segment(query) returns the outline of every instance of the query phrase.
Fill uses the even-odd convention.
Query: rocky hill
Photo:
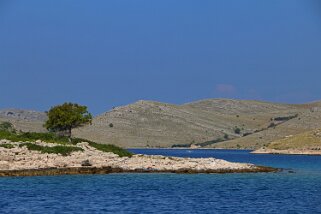
[[[211,99],[180,105],[175,105],[162,103],[151,101],[140,101],[126,106],[118,107],[95,118],[92,124],[73,131],[74,136],[78,137],[87,138],[102,143],[110,143],[126,147],[155,147],[192,146],[230,148],[258,148],[274,140],[290,134],[313,129],[320,124],[316,117],[319,113],[319,104],[295,105],[282,104],[254,101],[250,101],[223,99]]]
[[[273,103],[257,101],[222,99],[209,99],[180,105],[176,105],[151,101],[146,101],[142,100],[129,105],[117,107],[94,118],[92,124],[73,130],[73,136],[83,138],[105,144],[113,144],[125,147],[191,147],[232,148],[243,148],[254,149],[266,146],[271,142],[282,139],[286,136],[293,135],[316,129],[321,127],[321,102],[310,103],[301,105],[296,105]],[[4,110],[0,110],[0,121],[7,121],[12,122],[17,130],[39,132],[44,132],[43,124],[47,118],[46,114],[40,112],[9,109]]]
[[[317,129],[315,130],[306,132],[294,135],[290,135],[286,136],[283,138],[270,143],[267,145],[261,148],[254,151],[253,153],[261,153],[284,154],[296,154],[317,155],[321,155],[321,129]]]
[[[321,126],[321,102],[312,103],[301,105],[292,105],[289,111],[290,115],[296,115],[296,117],[286,120],[280,122],[270,121],[276,125],[271,126],[270,127],[246,136],[228,141],[218,143],[211,146],[217,148],[242,148],[255,149],[266,146],[270,143],[286,137],[286,136],[295,135],[305,132],[320,128]],[[285,112],[280,112],[279,115],[286,115]]]
[[[294,149],[314,150],[321,150],[321,129],[315,129],[317,130],[310,131],[295,135],[289,135],[283,138],[271,143],[270,144],[265,147],[267,148],[281,150],[291,149],[296,148]]]
[[[0,110],[0,122],[11,122],[14,126],[16,130],[20,130],[26,132],[44,132],[46,131],[43,126],[44,122],[48,119],[46,114],[47,113],[28,110],[12,109],[2,109],[4,110]]]

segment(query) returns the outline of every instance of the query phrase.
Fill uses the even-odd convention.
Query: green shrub
[[[10,149],[14,148],[14,145],[10,144],[0,144],[0,148],[1,147],[5,148]]]
[[[73,152],[79,151],[83,151],[83,149],[78,147],[66,146],[61,145],[57,146],[50,147],[46,146],[37,145],[32,143],[23,143],[18,146],[22,147],[25,146],[29,149],[28,150],[40,151],[42,153],[49,153],[60,154],[66,156]]]
[[[59,136],[53,133],[41,133],[27,132],[19,135],[22,139],[26,139],[28,141],[34,141],[39,140],[51,143],[55,143],[64,144],[69,142],[69,141],[68,137],[63,136]]]
[[[200,143],[195,144],[202,147],[203,147],[211,145],[217,143],[225,141],[225,140],[220,137],[218,138],[213,140]]]
[[[227,140],[229,139],[229,135],[228,134],[224,134],[224,139]]]
[[[110,144],[102,144],[96,143],[92,141],[84,139],[78,138],[72,138],[71,141],[71,143],[75,145],[78,143],[84,142],[88,142],[90,146],[91,146],[97,149],[98,150],[105,152],[111,152],[120,156],[121,157],[126,157],[124,156],[130,157],[134,154],[132,153],[127,150],[117,146]]]
[[[16,131],[12,123],[8,122],[4,122],[0,123],[0,130],[3,131],[16,132]]]
[[[11,132],[3,130],[0,130],[0,139],[5,139],[13,141],[20,141],[20,138],[15,134]]]
[[[120,156],[121,157],[126,156],[131,157],[132,155],[133,154],[126,150],[116,146],[108,144],[109,145],[103,144],[99,144],[85,139],[77,138],[72,138],[70,142],[68,137],[64,136],[58,136],[53,133],[35,133],[29,132],[18,134],[13,133],[6,131],[0,131],[0,139],[6,139],[15,142],[20,142],[18,141],[27,142],[25,141],[33,142],[37,140],[39,140],[50,143],[55,143],[64,145],[67,144],[71,143],[75,145],[78,143],[83,142],[87,142],[93,147],[101,151],[108,152],[112,152]],[[50,152],[53,153],[60,153],[59,151],[60,147],[56,147],[56,152]],[[31,146],[29,147],[33,148],[35,147]],[[54,147],[50,147],[48,148],[52,148]],[[48,150],[51,151],[51,149]],[[36,144],[31,144],[34,145]]]
[[[0,139],[5,139],[10,140],[15,142],[24,141],[33,141],[40,140],[51,143],[58,143],[63,144],[68,143],[68,138],[66,137],[59,137],[52,133],[35,133],[29,132],[18,134],[12,132],[6,131],[1,131],[0,129]]]
[[[234,128],[234,133],[236,134],[240,134],[241,133],[241,129],[237,127]]]
[[[268,127],[268,128],[272,128],[278,126],[273,122],[271,122]]]
[[[172,148],[190,148],[192,144],[192,143],[188,144],[175,144],[170,147]]]
[[[296,115],[284,116],[282,116],[274,118],[275,121],[287,121],[295,118],[298,117],[298,114],[294,114]]]
[[[247,132],[243,134],[243,137],[253,134],[251,132]]]
[[[105,152],[111,152],[120,156],[121,157],[131,157],[133,154],[130,152],[124,149],[114,145],[110,144],[100,144],[92,142],[89,142],[89,145],[97,149],[98,150]]]

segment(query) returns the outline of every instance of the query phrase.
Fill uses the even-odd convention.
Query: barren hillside
[[[15,129],[20,130],[26,132],[44,132],[46,131],[43,125],[47,118],[46,114],[43,112],[39,112],[27,110],[13,109],[2,109],[4,110],[0,110],[0,122],[4,122],[6,121],[10,122],[14,125]]]
[[[211,99],[180,105],[175,105],[149,101],[139,101],[133,104],[116,108],[99,116],[94,119],[92,124],[73,131],[74,136],[87,138],[102,143],[112,143],[126,147],[170,147],[174,145],[183,145],[188,146],[192,144],[204,147],[205,146],[210,147],[218,145],[221,147],[229,147],[229,141],[233,147],[234,141],[230,139],[243,139],[244,135],[252,136],[252,133],[257,133],[270,132],[269,126],[274,122],[278,127],[286,121],[272,121],[271,118],[276,118],[280,117],[285,120],[306,110],[304,106],[280,104],[255,101],[247,101],[223,99]],[[263,139],[258,137],[255,141],[251,142],[251,146],[258,147],[266,141],[258,142]],[[222,143],[217,143],[217,141],[229,140]],[[308,129],[309,124],[303,128]]]
[[[253,149],[268,145],[271,142],[282,139],[286,136],[298,134],[307,131],[313,130],[321,127],[321,102],[298,105],[281,104],[257,101],[222,99],[209,99],[180,105],[175,105],[151,101],[141,101],[125,106],[117,107],[94,118],[92,124],[73,130],[73,136],[84,138],[102,143],[110,143],[125,147],[162,147],[183,146],[188,147],[192,146],[201,147],[224,148],[246,148]],[[44,132],[43,124],[47,118],[45,113],[32,111],[9,109],[4,110],[0,110],[0,121],[7,121],[12,122],[17,130],[36,132]]]
[[[291,108],[295,108],[288,111],[292,114],[296,113],[297,117],[291,119],[283,122],[278,125],[274,126],[262,131],[240,138],[211,145],[212,147],[217,148],[241,148],[256,149],[265,146],[274,141],[285,138],[286,136],[293,135],[320,128],[321,126],[321,105],[320,101],[319,102],[301,105],[292,105]],[[286,111],[284,112],[280,112],[279,115],[285,115]]]
[[[289,135],[285,137],[282,139],[277,140],[267,145],[266,148],[269,149],[284,150],[291,149],[312,150],[316,150],[320,151],[321,147],[321,130],[319,129],[315,129],[315,130],[302,133],[295,135]]]

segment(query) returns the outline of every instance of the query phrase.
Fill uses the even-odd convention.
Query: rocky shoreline
[[[215,173],[215,174],[238,173],[254,173],[265,172],[263,173],[272,172],[276,172],[280,170],[274,168],[261,166],[256,166],[256,167],[245,169],[221,169],[213,170],[215,169],[209,170],[205,169],[205,170],[182,169],[172,170],[159,170],[141,169],[127,170],[122,168],[102,167],[99,168],[95,167],[82,167],[60,168],[51,168],[37,169],[15,170],[0,170],[0,177],[19,176],[43,176],[66,175],[89,174],[99,174],[122,173],[164,173],[187,174],[211,174]]]
[[[82,151],[75,151],[68,155],[64,156],[60,154],[51,154],[30,150],[25,146],[21,146],[22,142],[12,142],[5,140],[0,140],[0,176],[30,176],[53,175],[88,174],[128,173],[244,173],[267,172],[275,172],[279,169],[244,163],[234,163],[219,159],[211,158],[188,158],[168,157],[156,155],[134,155],[131,157],[120,157],[114,153],[101,151],[91,146],[86,142],[78,143],[76,146],[82,149]],[[57,144],[38,141],[31,143],[41,146],[56,146]],[[11,144],[10,148],[1,147],[1,144],[6,145]]]
[[[276,149],[262,149],[264,148],[256,150],[255,150],[250,153],[255,154],[276,154],[293,155],[321,155],[321,150],[302,149],[286,149],[282,150]]]

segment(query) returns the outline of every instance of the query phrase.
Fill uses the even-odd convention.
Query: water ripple
[[[255,156],[245,153],[233,151],[230,155],[225,150],[223,155],[230,160],[245,161],[251,159],[256,163],[294,169],[297,173],[275,173],[267,174],[263,173],[255,174],[207,174],[187,175],[165,174],[121,174],[99,175],[82,175],[46,177],[0,178],[0,213],[185,213],[299,213],[321,213],[321,157],[291,156],[289,162],[282,156]],[[197,157],[208,156],[217,157],[221,155],[214,152],[203,152]],[[298,161],[294,164],[293,157]],[[171,156],[171,150],[166,152]],[[193,155],[198,155],[193,150]],[[182,150],[183,155],[187,153]]]

